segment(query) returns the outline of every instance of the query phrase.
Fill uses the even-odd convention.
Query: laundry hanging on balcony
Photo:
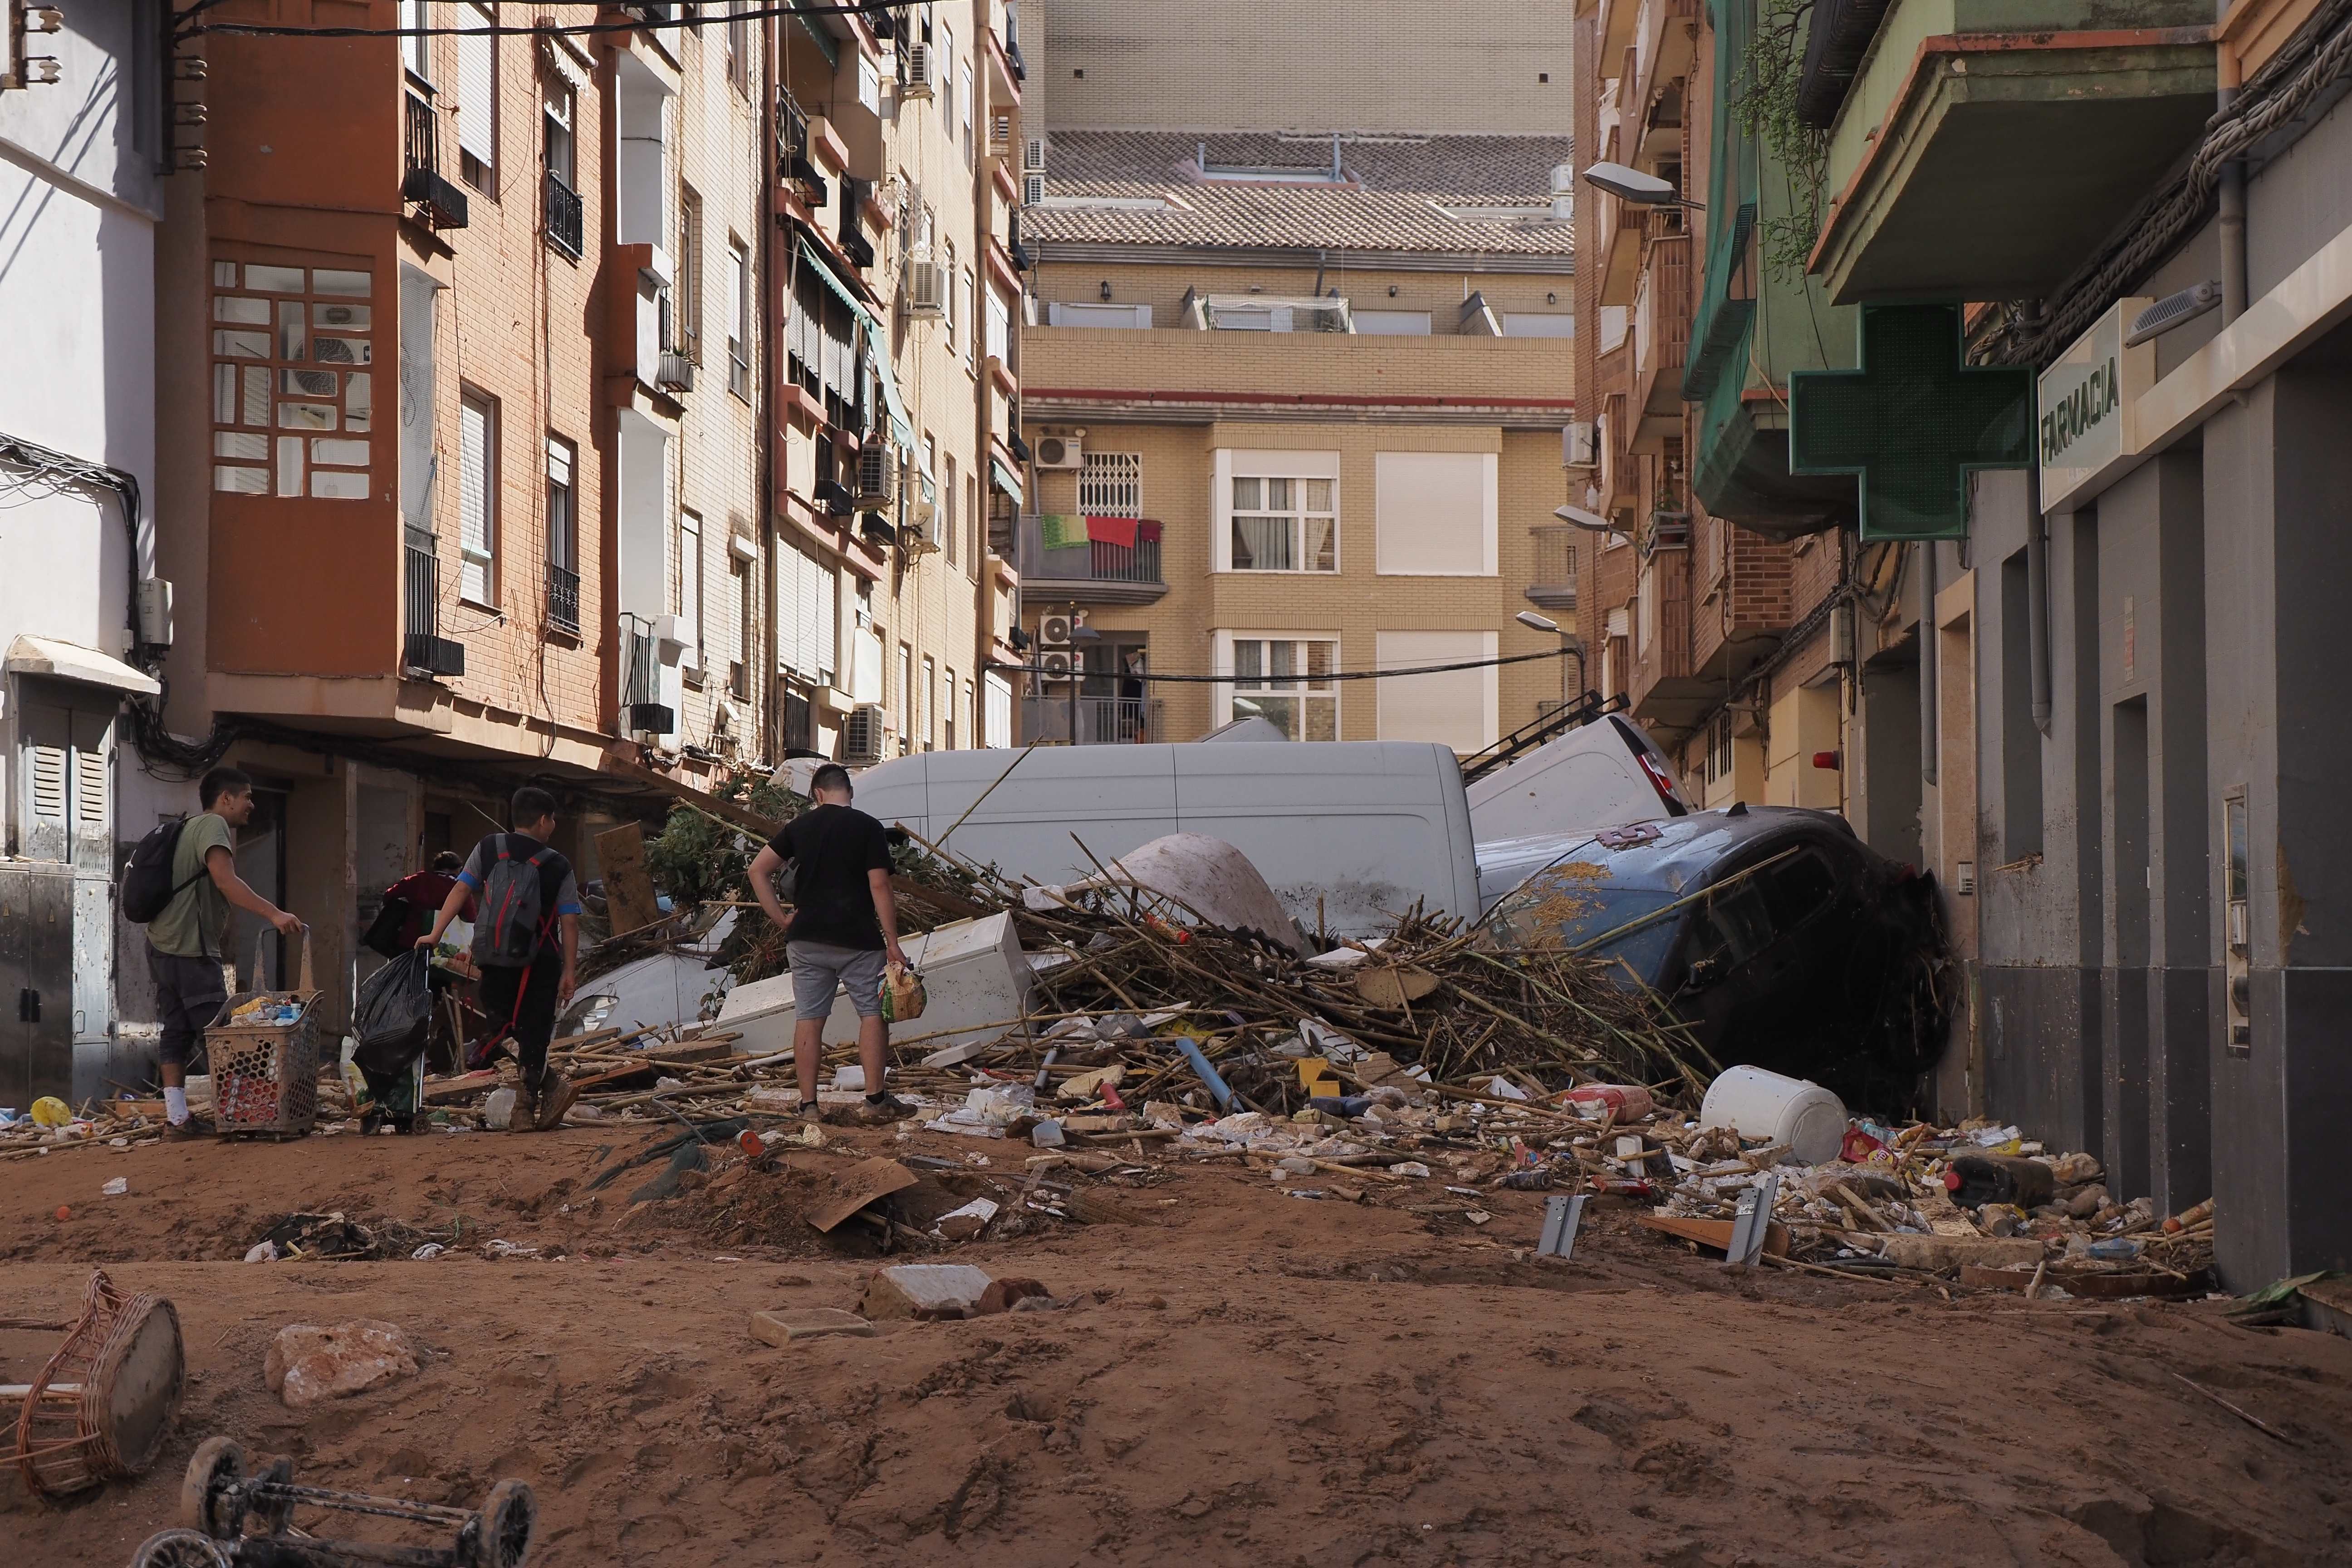
[[[1158,545],[1162,540],[1162,523],[1157,520],[1137,520],[1137,540],[1139,544]]]
[[[1130,551],[1136,546],[1139,520],[1123,517],[1089,515],[1085,520],[1087,539],[1091,542],[1114,545]]]

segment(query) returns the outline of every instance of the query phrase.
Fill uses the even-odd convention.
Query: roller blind
[[[457,38],[458,71],[458,131],[461,148],[485,165],[496,165],[496,38],[487,32],[461,32]],[[491,11],[482,5],[470,3],[458,9],[457,26],[487,28],[495,25]]]

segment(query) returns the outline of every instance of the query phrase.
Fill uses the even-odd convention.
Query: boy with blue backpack
[[[433,948],[471,898],[477,904],[471,955],[480,973],[478,1004],[514,1050],[522,1076],[508,1128],[512,1131],[546,1131],[560,1126],[578,1092],[565,1079],[547,1082],[546,1058],[556,1018],[576,989],[580,899],[572,867],[549,842],[556,829],[556,801],[546,790],[528,785],[516,791],[509,805],[515,832],[488,836],[478,844],[419,947]]]

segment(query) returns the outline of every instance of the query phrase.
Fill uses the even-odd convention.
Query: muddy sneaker
[[[536,1131],[539,1111],[539,1102],[536,1095],[529,1087],[518,1087],[509,1115],[509,1120],[506,1131],[517,1133]]]
[[[814,1098],[804,1098],[799,1104],[797,1114],[803,1122],[817,1122],[823,1121],[823,1109],[819,1101]]]
[[[192,1116],[186,1121],[166,1123],[163,1135],[167,1141],[180,1142],[199,1140],[209,1136],[212,1131],[211,1127]]]
[[[891,1123],[918,1114],[915,1106],[885,1093],[879,1096],[869,1096],[856,1109],[856,1118],[860,1123],[874,1124]]]
[[[569,1079],[551,1074],[551,1083],[545,1085],[535,1124],[539,1131],[553,1131],[562,1125],[565,1115],[578,1099],[580,1089]]]

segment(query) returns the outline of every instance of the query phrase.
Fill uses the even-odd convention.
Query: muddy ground
[[[2352,1341],[2226,1322],[2221,1304],[2026,1303],[2017,1296],[1772,1271],[1743,1279],[1597,1199],[1573,1263],[1532,1259],[1540,1195],[1322,1181],[1324,1201],[1300,1201],[1238,1165],[1185,1166],[1115,1196],[1139,1225],[1060,1225],[941,1255],[1045,1281],[1068,1307],[771,1349],[746,1332],[755,1309],[853,1305],[876,1262],[870,1228],[826,1243],[798,1217],[809,1184],[859,1151],[991,1159],[973,1177],[1020,1175],[1025,1147],[925,1135],[836,1134],[833,1149],[639,1207],[628,1197],[659,1163],[587,1192],[592,1175],[649,1138],[647,1125],[522,1138],[484,1135],[84,1149],[0,1164],[0,1316],[69,1314],[93,1265],[178,1304],[193,1378],[174,1438],[150,1475],[58,1509],[8,1496],[12,1563],[118,1565],[175,1515],[181,1474],[197,1441],[216,1433],[294,1459],[299,1481],[473,1505],[503,1476],[529,1479],[542,1509],[533,1564],[2315,1564],[2352,1563]],[[302,1413],[265,1388],[264,1348],[280,1326],[364,1317],[398,1322],[429,1352],[415,1378]],[[250,1245],[294,1210],[344,1212],[400,1260],[239,1262]],[[55,1336],[0,1333],[0,1382],[27,1380]],[[563,1256],[485,1259],[493,1239]],[[2185,1377],[2276,1429],[2267,1435],[2183,1383]],[[450,1244],[430,1262],[404,1258],[418,1237]]]

